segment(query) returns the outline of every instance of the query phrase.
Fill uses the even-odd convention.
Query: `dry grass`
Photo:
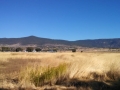
[[[43,90],[46,88],[46,87],[55,89],[50,89],[52,90],[56,90],[55,88],[56,88],[59,88],[55,85],[67,86],[66,87],[70,86],[68,90],[73,86],[76,87],[70,90],[119,90],[120,86],[120,66],[119,68],[120,62],[120,54],[118,53],[68,53],[70,52],[64,53],[16,53],[12,53],[8,52],[8,53],[3,52],[5,53],[0,53],[0,88],[33,88],[40,87],[36,89]],[[53,85],[49,87],[47,86],[45,87],[45,85],[51,85]],[[67,87],[66,89],[59,89],[62,90],[67,90]],[[44,88],[44,89],[40,89],[43,88]]]

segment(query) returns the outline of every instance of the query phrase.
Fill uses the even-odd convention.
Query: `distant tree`
[[[2,48],[0,48],[0,51],[2,51]]]
[[[27,47],[26,50],[27,52],[31,52],[35,49],[32,47]]]
[[[16,52],[24,51],[23,50],[23,49],[19,47],[17,49],[16,47]]]
[[[57,52],[57,51],[56,47],[54,50],[53,48],[53,52]]]
[[[10,51],[12,50],[8,47],[2,47],[2,52],[5,52]]]
[[[35,48],[36,52],[40,52],[42,50],[39,48]]]
[[[76,52],[76,49],[72,49],[72,52]]]

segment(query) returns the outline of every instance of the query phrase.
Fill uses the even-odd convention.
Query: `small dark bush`
[[[57,52],[57,49],[53,49],[53,52]]]
[[[24,51],[23,50],[23,49],[19,47],[20,48],[16,48],[16,52]]]
[[[40,52],[42,50],[39,48],[34,49],[37,51],[35,52]]]
[[[72,52],[76,52],[76,49],[72,49]]]
[[[26,50],[27,52],[31,52],[35,49],[32,47],[27,47]]]

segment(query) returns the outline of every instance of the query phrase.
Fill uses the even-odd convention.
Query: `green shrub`
[[[49,67],[46,69],[44,70],[46,71],[42,71],[44,72],[40,74],[36,74],[32,72],[31,73],[31,79],[32,83],[33,83],[37,86],[41,86],[46,84],[50,85],[54,84],[59,81],[62,80],[63,76],[64,77],[66,69],[66,64],[60,64],[59,66],[55,67]]]

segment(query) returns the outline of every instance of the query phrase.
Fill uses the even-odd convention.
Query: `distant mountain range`
[[[47,45],[59,45],[57,44],[61,45],[65,45],[72,46],[76,45],[75,46],[87,47],[94,48],[92,47],[101,48],[120,48],[120,38],[108,39],[103,39],[87,40],[80,40],[74,41],[60,40],[54,39],[42,38],[34,36],[27,36],[29,37],[15,38],[0,38],[0,44],[3,45],[11,45],[20,43],[18,44],[23,45],[37,45],[37,46],[49,44]]]

